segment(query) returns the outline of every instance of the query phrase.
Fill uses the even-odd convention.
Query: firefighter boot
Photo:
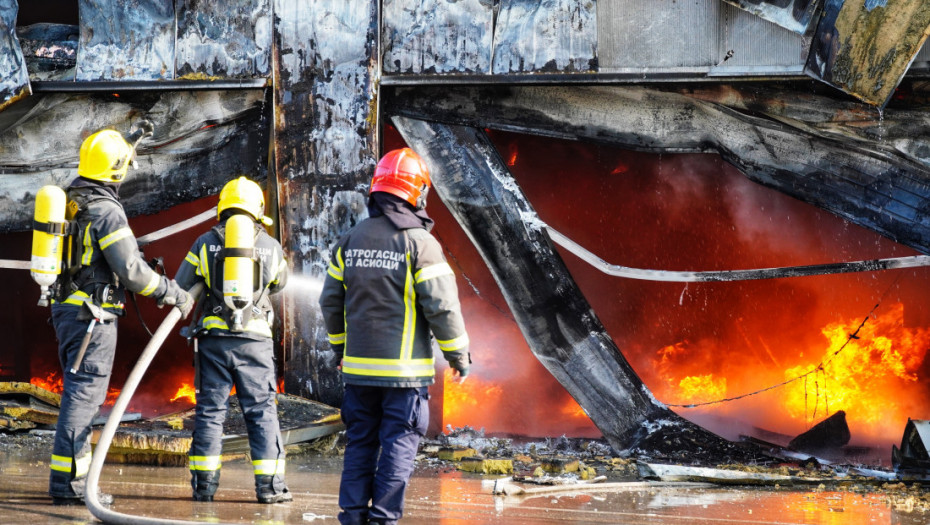
[[[265,475],[256,475],[255,479],[256,495],[259,502],[268,504],[293,501],[293,497],[284,483],[283,477],[279,476]]]
[[[191,485],[193,490],[192,497],[194,501],[211,502],[218,487],[220,471],[192,471]]]

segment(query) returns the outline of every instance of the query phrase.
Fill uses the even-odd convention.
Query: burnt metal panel
[[[270,64],[272,33],[271,29],[272,17],[271,0],[229,0],[222,2],[207,0],[178,0],[177,13],[176,75],[180,78],[218,77],[223,78],[247,78],[264,77],[270,75]]]
[[[780,73],[801,75],[810,45],[810,40],[775,24],[767,22],[747,12],[735,7],[724,5],[722,11],[723,21],[718,50],[719,61],[707,72],[711,75],[728,75],[735,76],[755,73],[762,74]]]
[[[696,0],[685,2],[674,0],[657,0],[646,2],[635,0],[599,0],[598,5],[598,57],[600,73],[639,74],[645,79],[658,74],[701,77],[705,75],[728,76],[773,75],[801,75],[809,47],[809,41],[800,35],[719,0]]]
[[[274,154],[281,240],[294,275],[284,292],[282,309],[285,391],[334,405],[341,404],[341,375],[331,363],[332,356],[317,299],[327,265],[330,248],[337,238],[367,213],[365,205],[368,184],[377,159],[377,118],[374,77],[378,56],[377,25],[377,3],[366,0],[318,0],[308,9],[304,0],[274,0],[274,37],[277,59],[274,64],[275,90]]]
[[[31,93],[26,62],[15,31],[15,26],[18,10],[18,0],[0,0],[0,112],[19,99]]]
[[[61,81],[74,80],[79,30],[77,25],[39,23],[17,28],[17,33],[28,68],[30,80],[35,81]]]
[[[693,86],[673,87],[617,86],[531,87],[400,89],[383,104],[390,113],[422,119],[611,144],[643,151],[666,152],[715,152],[740,169],[749,179],[831,212],[926,254],[930,254],[930,167],[926,160],[930,122],[926,92],[914,98],[922,105],[897,113],[893,107],[887,108],[882,123],[869,130],[854,129],[875,122],[876,115],[856,121],[861,112],[832,98],[813,95],[808,84],[800,83],[794,89],[783,85],[756,96],[756,86],[725,86],[716,90],[698,91]],[[811,113],[817,118],[807,121],[796,118],[807,113],[804,105],[822,108]]]
[[[492,72],[496,74],[547,72],[589,72],[597,69],[597,16],[595,0],[501,0],[495,28]]]
[[[889,3],[885,0],[826,0],[822,16],[818,25],[805,70],[808,75],[827,83],[868,103],[881,107],[886,104],[924,43],[930,30],[930,3],[925,0],[901,0]]]
[[[138,93],[102,94],[36,94],[10,109],[25,107],[14,119],[6,120],[7,112],[0,112],[0,233],[31,229],[35,193],[45,184],[67,186],[76,175],[80,144],[90,133],[109,127],[125,134],[139,118],[149,118],[155,125],[155,134],[139,144],[135,170],[131,169],[120,189],[121,199],[129,215],[155,213],[175,205],[218,193],[225,182],[245,173],[258,180],[266,180],[271,105],[266,103],[264,90],[256,90]]]
[[[401,0],[385,0],[382,5],[383,72],[388,73],[438,74],[447,73],[491,73],[491,48],[493,33],[493,0],[420,0],[413,9],[409,2]]]
[[[723,60],[719,48],[722,20],[721,13],[724,5],[718,0],[698,0],[683,2],[672,0],[654,0],[647,2],[639,0],[599,0],[597,17],[598,33],[598,53],[600,72],[641,72],[645,75],[649,71],[706,68]]]
[[[811,22],[814,18],[821,0],[723,0],[752,14],[799,34],[804,34],[809,27]]]
[[[108,0],[79,0],[80,36],[77,57],[76,81],[110,80],[158,80],[174,78],[176,26],[173,0],[128,0],[116,2]]]

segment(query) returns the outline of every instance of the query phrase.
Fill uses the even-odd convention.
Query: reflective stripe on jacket
[[[81,267],[74,276],[74,283],[79,288],[60,303],[67,305],[80,305],[91,299],[95,286],[111,283],[113,273],[118,279],[119,287],[144,296],[161,297],[167,289],[167,278],[154,271],[142,257],[135,237],[128,224],[128,220],[120,203],[98,188],[84,186],[69,189],[69,198],[83,203],[73,221],[77,223],[78,237],[74,242],[81,242]],[[101,305],[108,311],[122,316],[124,308],[123,303]]]
[[[432,383],[435,374],[430,334],[435,336],[444,358],[451,360],[468,353],[468,338],[461,315],[454,273],[444,258],[440,244],[423,228],[399,230],[384,216],[365,219],[343,237],[334,248],[320,298],[320,303],[329,340],[337,352],[344,350],[342,372],[347,384],[391,386],[424,386]]]

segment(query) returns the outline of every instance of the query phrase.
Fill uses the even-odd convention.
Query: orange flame
[[[182,399],[189,401],[191,403],[196,403],[195,392],[194,386],[186,382],[185,381],[170,400],[172,402]]]
[[[486,383],[474,377],[468,377],[462,382],[456,382],[453,370],[449,367],[444,371],[443,408],[443,424],[455,427],[462,427],[468,425],[474,425],[471,415],[483,409],[496,406],[501,402],[504,393],[500,386]]]
[[[727,379],[724,377],[715,377],[713,373],[708,375],[688,376],[679,381],[679,388],[678,392],[681,399],[692,403],[708,402],[725,397],[727,393]]]
[[[61,393],[63,390],[63,379],[58,371],[52,371],[44,378],[36,377],[30,378],[30,384],[34,385],[54,393]]]
[[[107,393],[106,398],[104,402],[104,406],[113,406],[117,400],[121,392],[122,389],[110,388]]]
[[[757,396],[745,396],[749,403],[775,403],[757,412],[758,417],[776,417],[776,411],[798,426],[809,426],[840,410],[845,410],[851,431],[859,438],[893,440],[898,437],[908,417],[917,418],[927,417],[923,388],[917,376],[930,346],[930,329],[904,327],[904,305],[899,303],[889,307],[887,313],[869,318],[856,334],[862,320],[856,319],[826,325],[821,331],[828,343],[822,347],[799,349],[799,356],[810,356],[815,362],[789,367],[781,372],[785,386],[768,391],[766,401]],[[724,399],[729,395],[753,393],[751,388],[744,392],[728,393],[728,382],[743,385],[753,385],[760,390],[777,384],[780,379],[771,377],[766,370],[754,367],[701,374],[692,369],[710,367],[699,359],[706,355],[726,355],[725,350],[706,342],[695,344],[685,341],[661,348],[652,364],[663,384],[656,391],[657,395],[674,404],[707,403]],[[726,411],[729,407],[724,404],[710,404],[708,409]],[[786,421],[780,421],[779,426],[784,429]],[[755,421],[756,425],[772,421]]]
[[[924,395],[917,376],[930,344],[930,328],[907,329],[903,326],[904,309],[902,304],[895,304],[889,313],[868,320],[854,337],[850,338],[862,321],[830,324],[821,330],[829,342],[821,360],[822,364],[796,366],[785,371],[786,380],[808,374],[804,379],[792,382],[786,390],[784,402],[789,414],[796,419],[804,418],[809,422],[815,422],[839,410],[846,410],[850,426],[857,422],[860,431],[870,435],[881,435],[893,421],[895,432],[899,432],[908,417],[922,417],[913,411]]]

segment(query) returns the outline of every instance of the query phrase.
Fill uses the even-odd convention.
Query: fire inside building
[[[456,275],[474,358],[472,378],[460,385],[438,369],[430,434],[466,425],[502,435],[603,437],[618,454],[647,449],[670,436],[691,433],[691,446],[712,450],[744,435],[767,441],[798,436],[830,416],[843,415],[851,444],[887,466],[908,422],[930,419],[930,305],[930,146],[928,128],[930,7],[925,2],[718,0],[640,2],[633,0],[511,0],[331,1],[60,0],[37,3],[0,0],[0,258],[8,295],[0,306],[8,327],[0,354],[0,379],[60,390],[61,374],[47,308],[37,306],[38,287],[28,278],[33,202],[44,184],[66,185],[75,175],[80,141],[101,127],[126,132],[142,118],[154,122],[154,136],[139,145],[136,166],[119,192],[145,255],[172,277],[193,240],[206,228],[222,184],[243,174],[262,182],[293,277],[276,306],[279,391],[338,408],[343,393],[317,303],[332,243],[366,216],[367,185],[380,153],[408,145],[424,158],[434,179],[429,208],[439,240]],[[173,335],[160,350],[128,408],[147,418],[193,406],[191,351],[183,337]],[[123,322],[111,394],[114,400],[149,334],[166,313],[141,300]]]

